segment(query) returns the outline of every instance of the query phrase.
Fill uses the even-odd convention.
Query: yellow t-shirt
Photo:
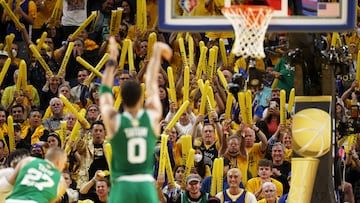
[[[3,93],[1,100],[2,105],[6,107],[10,104],[14,97],[14,92],[15,94],[16,89],[15,85],[10,86],[6,87]],[[40,104],[40,98],[38,93],[36,89],[32,85],[28,85],[27,84],[26,89],[29,93],[33,102],[32,104],[36,106],[39,106]],[[30,105],[28,98],[24,97],[24,100],[23,105],[27,105],[26,106]],[[17,103],[13,103],[14,106]]]
[[[173,153],[175,164],[175,166],[182,165],[184,164],[182,158],[182,145],[180,141],[176,142],[176,144],[172,146]]]
[[[257,177],[258,173],[258,162],[265,157],[265,154],[262,152],[261,151],[260,147],[261,147],[260,143],[255,143],[252,148],[247,148],[248,158],[248,169],[252,176],[253,177]]]
[[[254,194],[256,192],[261,189],[262,183],[262,179],[260,177],[257,177],[250,179],[245,186],[246,190]],[[283,187],[282,183],[272,178],[271,177],[271,182],[275,184],[277,191],[277,195],[278,197],[282,196],[283,192]],[[263,199],[264,197],[262,193],[260,193],[257,199]]]
[[[30,125],[29,120],[26,120],[22,123],[20,123],[21,131],[20,137],[21,139],[25,138],[27,134],[30,127]]]
[[[194,16],[208,16],[212,15],[213,11],[213,7],[214,6],[210,5],[207,7],[206,8],[205,1],[206,0],[199,0],[198,4],[191,14],[189,15]]]
[[[206,32],[205,36],[210,39],[229,38],[234,38],[234,32],[232,31],[230,32]],[[224,15],[221,12],[221,8],[225,7],[224,6],[224,1],[222,0],[214,0],[212,5],[213,7],[211,11],[213,16]],[[232,4],[233,3],[235,2],[232,0]]]
[[[38,126],[32,134],[31,137],[31,145],[35,144],[36,143],[40,142],[40,138],[43,136],[44,132],[45,129],[43,125],[39,125],[41,126]],[[27,126],[24,131],[22,131],[21,135],[21,139],[23,139],[27,136],[29,128],[31,127],[29,126]]]
[[[284,160],[290,162],[291,163],[292,154],[293,150],[291,149],[287,149],[286,147],[285,151],[285,155]]]
[[[157,0],[147,0],[146,4],[146,8],[147,12],[150,16],[150,22],[148,22],[148,27],[149,27],[154,30],[158,23],[158,5]]]
[[[131,40],[133,41],[135,40],[136,32],[136,25],[133,25],[129,27],[128,32],[126,38]],[[151,25],[147,25],[147,30],[151,30],[152,29]],[[141,33],[140,35],[140,39],[143,38],[145,33]]]
[[[264,198],[258,201],[256,202],[259,203],[267,203],[267,200]],[[276,201],[275,202],[277,203],[279,199],[280,198],[276,198]]]
[[[56,2],[56,0],[46,0],[43,7],[36,8],[36,3],[35,6],[35,12],[37,8],[37,13],[36,18],[34,22],[33,27],[35,29],[40,29],[45,22],[50,18],[55,6]],[[32,2],[34,1],[29,1]],[[34,40],[36,40],[35,38]]]
[[[230,160],[231,164],[231,168],[237,168],[241,171],[242,175],[242,181],[243,185],[246,185],[248,181],[248,177],[247,173],[248,169],[248,161],[247,157],[239,156],[238,156],[235,158],[230,157],[229,155],[225,154],[224,157],[228,158]]]

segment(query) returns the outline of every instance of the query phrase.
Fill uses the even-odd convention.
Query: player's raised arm
[[[161,62],[162,58],[167,59],[165,60],[170,60],[172,56],[172,51],[170,47],[166,44],[161,42],[158,42],[154,44],[152,55],[148,64],[146,72],[146,79],[145,83],[146,95],[147,96],[145,106],[149,112],[151,110],[152,120],[154,125],[153,126],[154,130],[160,129],[159,123],[162,115],[162,108],[159,95],[159,91],[157,77],[158,79],[159,70],[161,67]]]
[[[100,90],[100,104],[99,106],[102,114],[102,118],[104,122],[106,129],[108,138],[112,138],[116,129],[116,121],[115,116],[118,114],[114,107],[114,99],[112,91],[112,88],[116,74],[117,64],[118,50],[116,46],[116,41],[112,36],[109,40],[110,52],[110,56],[105,69],[102,79]]]

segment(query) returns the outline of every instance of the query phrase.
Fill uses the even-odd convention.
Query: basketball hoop
[[[271,19],[273,11],[272,7],[265,6],[243,5],[235,5],[228,7],[223,7],[222,12],[232,24],[235,31],[235,41],[231,52],[238,56],[260,58],[264,58],[265,56],[263,45],[263,43],[266,31]]]

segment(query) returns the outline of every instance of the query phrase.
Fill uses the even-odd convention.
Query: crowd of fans
[[[144,80],[148,59],[148,38],[151,33],[156,33],[157,40],[168,43],[175,53],[172,61],[163,61],[162,69],[154,80],[158,80],[163,111],[163,119],[160,124],[164,130],[176,113],[183,101],[184,91],[188,91],[190,104],[172,129],[164,132],[169,135],[169,153],[174,173],[175,182],[168,185],[168,179],[158,178],[159,147],[155,149],[154,155],[157,161],[154,165],[156,184],[159,190],[160,202],[184,202],[201,200],[215,202],[220,200],[209,196],[211,185],[212,169],[215,158],[224,157],[224,173],[223,188],[234,190],[241,187],[253,195],[248,202],[281,202],[290,189],[292,148],[291,139],[291,115],[289,115],[286,124],[280,124],[280,89],[286,90],[288,102],[290,91],[294,86],[294,68],[289,65],[286,54],[289,50],[289,42],[287,33],[268,33],[264,45],[276,47],[273,51],[281,54],[269,56],[262,60],[251,60],[229,56],[228,51],[232,48],[233,34],[219,32],[209,33],[162,32],[157,29],[157,0],[146,0],[148,29],[142,32],[136,25],[136,0],[104,0],[92,2],[67,0],[63,1],[61,22],[55,22],[51,17],[56,1],[24,0],[14,12],[25,26],[24,29],[18,29],[3,10],[0,37],[3,43],[7,35],[14,33],[15,37],[9,53],[7,48],[0,51],[0,69],[4,68],[6,59],[11,58],[11,63],[1,84],[0,135],[0,168],[14,167],[18,161],[12,154],[24,149],[32,156],[43,158],[48,148],[57,147],[68,148],[68,164],[63,176],[67,181],[69,189],[59,202],[76,202],[80,200],[90,199],[96,202],[106,202],[110,188],[108,163],[105,156],[106,130],[101,120],[98,90],[101,78],[90,76],[94,74],[75,59],[79,56],[95,68],[108,49],[111,11],[119,7],[123,8],[122,19],[119,31],[115,36],[119,46],[120,53],[125,39],[132,39],[134,70],[129,69],[129,60],[125,64],[124,69],[119,69],[118,76],[113,88],[114,95],[117,99],[122,84],[129,80]],[[349,89],[343,93],[338,93],[338,101],[336,105],[337,137],[339,140],[338,149],[345,143],[349,143],[346,159],[341,167],[346,173],[346,185],[341,191],[354,202],[353,193],[356,199],[360,199],[360,164],[359,160],[360,148],[358,115],[359,103],[359,84],[355,80]],[[226,65],[220,53],[215,62],[216,70],[220,70],[228,83],[237,84],[239,88],[228,92],[215,70],[213,75],[205,71],[197,78],[201,42],[209,49],[220,44],[220,37],[228,53]],[[234,100],[230,107],[230,117],[225,116],[228,94],[249,90],[252,94],[252,125],[246,125],[242,120],[238,102]],[[190,83],[188,89],[181,89],[184,85],[184,65],[180,54],[179,41],[180,37],[184,40],[187,51],[190,38],[194,41],[194,63],[190,65]],[[189,176],[184,178],[184,166],[181,137],[185,135],[191,135],[195,152],[194,163]],[[198,113],[202,98],[197,79],[210,80],[216,107],[206,109],[204,114]],[[88,129],[85,122],[79,122],[81,126],[75,140],[70,138],[76,125],[77,118],[59,97],[60,93],[70,102],[76,110],[86,109],[85,118],[92,125]],[[48,33],[40,53],[52,72],[46,72],[42,64],[33,56],[28,48],[30,44],[35,44],[44,31]],[[98,11],[98,20],[74,38],[69,37],[85,20],[92,11]],[[347,43],[352,55],[351,61],[355,64],[358,45],[358,31],[347,33]],[[27,88],[17,88],[16,84],[19,76],[19,65],[21,60],[25,60],[27,67]],[[171,100],[168,92],[169,78],[166,71],[168,66],[173,67],[176,90],[176,101]],[[7,119],[10,114],[13,118],[15,150],[10,152],[10,142]],[[75,44],[64,72],[59,69],[70,41]],[[213,6],[198,7],[197,12],[202,9],[210,14],[216,5],[212,2]],[[220,199],[226,198],[220,193],[215,196]],[[240,170],[228,170],[234,168]]]

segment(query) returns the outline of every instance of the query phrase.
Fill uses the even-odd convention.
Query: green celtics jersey
[[[61,175],[59,171],[55,168],[51,162],[42,159],[36,158],[30,162],[23,167],[20,171],[16,179],[15,185],[13,190],[11,194],[6,199],[23,200],[31,200],[35,201],[39,203],[48,203],[56,198]]]
[[[138,114],[137,118],[133,118],[129,113],[125,112],[120,115],[120,125],[119,129],[111,141],[112,151],[111,169],[112,177],[115,178],[126,175],[143,174],[148,174],[153,175],[154,153],[154,149],[156,141],[156,138],[152,129],[150,117],[146,111],[141,110]]]

